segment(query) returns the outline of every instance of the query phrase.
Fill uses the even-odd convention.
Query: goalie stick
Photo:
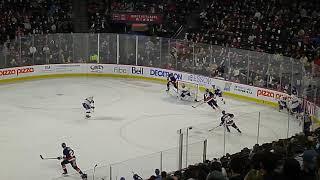
[[[43,157],[41,154],[40,157],[43,161],[44,160],[54,159],[58,160],[58,158],[57,157],[53,158],[55,157]]]

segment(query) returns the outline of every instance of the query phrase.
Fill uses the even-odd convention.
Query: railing
[[[303,65],[296,59],[277,55],[218,46],[206,44],[195,43],[186,41],[156,37],[137,36],[121,34],[50,34],[46,35],[36,35],[24,37],[18,37],[14,40],[5,43],[0,54],[0,68],[19,66],[55,63],[82,63],[89,62],[138,65],[149,66],[172,69],[183,71],[214,77],[219,77],[231,81],[287,92],[298,91],[299,95],[304,96],[308,96],[310,100],[314,100],[318,93],[316,88],[312,87],[308,94],[304,91],[309,84]]]
[[[229,133],[224,126],[219,126],[220,122],[220,116],[217,118],[213,118],[211,122],[192,125],[181,129],[182,138],[186,145],[195,142],[202,140],[203,141],[207,141],[207,149],[208,153],[206,153],[207,159],[218,158],[223,156],[227,153],[232,154],[240,151],[245,148],[251,148],[256,144],[271,143],[280,139],[286,139],[294,135],[303,131],[303,127],[300,120],[297,119],[289,113],[281,112],[277,112],[272,109],[259,110],[257,111],[248,109],[245,104],[241,104],[242,108],[235,110],[236,107],[229,102],[229,106],[233,106],[233,110],[235,114],[234,121],[238,127],[243,133],[241,134],[237,132],[238,131],[229,125],[230,133]],[[185,149],[187,151],[191,149],[189,147]],[[249,109],[253,109],[251,105]],[[257,109],[262,108],[258,106]]]

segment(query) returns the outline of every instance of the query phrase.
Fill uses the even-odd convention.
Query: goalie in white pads
[[[82,104],[86,112],[86,118],[90,118],[91,117],[90,115],[92,111],[93,111],[95,107],[94,108],[94,103],[93,96],[89,96],[91,97],[86,98]]]
[[[240,133],[241,133],[240,129],[237,126],[233,120],[234,116],[234,115],[230,113],[226,113],[223,109],[222,114],[220,126],[224,125],[227,131],[230,132],[229,126],[233,127],[235,129]]]
[[[181,86],[180,93],[180,97],[182,100],[186,100],[190,98],[191,98],[191,94],[189,89],[185,86],[186,85],[182,83]]]

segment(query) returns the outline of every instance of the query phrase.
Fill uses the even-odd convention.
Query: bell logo
[[[141,67],[132,67],[132,72],[130,73],[134,74],[143,75],[144,73],[144,69]]]

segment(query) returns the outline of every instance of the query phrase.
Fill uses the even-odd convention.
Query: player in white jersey
[[[180,94],[180,98],[184,100],[185,100],[191,97],[191,94],[189,88],[186,87],[185,84],[182,83],[181,85]]]
[[[291,95],[290,103],[288,104],[290,104],[289,109],[290,107],[291,113],[295,114],[293,113],[300,113],[301,111],[301,104],[300,100],[297,96],[293,95]]]
[[[89,96],[91,97],[86,98],[82,104],[86,112],[86,118],[90,118],[91,117],[90,114],[94,109],[95,107],[94,108],[94,103],[93,96]]]
[[[223,109],[222,114],[220,126],[224,125],[225,126],[227,131],[230,132],[229,126],[233,127],[235,129],[240,133],[242,132],[240,130],[237,126],[233,120],[234,116],[234,115],[230,113],[226,113]]]
[[[293,95],[291,95],[291,97],[288,107],[290,111],[291,114],[294,115],[295,115],[296,119],[302,118],[302,114],[301,116],[302,110],[302,105],[300,100],[297,96]]]

